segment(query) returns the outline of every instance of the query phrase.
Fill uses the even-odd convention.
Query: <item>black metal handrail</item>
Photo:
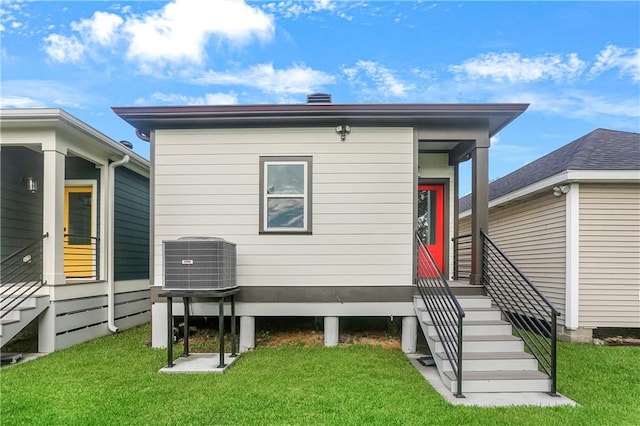
[[[472,261],[471,263],[472,243],[471,234],[465,234],[452,238],[453,246],[453,280],[469,279],[471,274],[471,269]]]
[[[98,262],[99,238],[84,235],[64,234],[64,271],[66,278],[95,280],[99,279],[98,272],[99,271]]]
[[[43,240],[49,236],[45,233],[41,238],[32,242],[8,256],[0,262],[0,318],[3,318],[12,311],[18,307],[34,294],[44,285],[42,270],[43,246]]]
[[[551,379],[551,394],[556,396],[557,374],[557,318],[560,314],[558,310],[508,257],[487,234],[481,231],[483,239],[483,273],[482,282],[488,294],[499,308],[506,319],[512,324],[514,332],[523,340],[527,349],[538,361],[540,367]]]
[[[462,390],[462,358],[463,320],[465,313],[455,296],[446,279],[438,267],[430,252],[416,232],[417,260],[417,287],[423,301],[432,321],[436,333],[440,340],[447,358],[456,377],[457,384],[456,397],[463,397]]]

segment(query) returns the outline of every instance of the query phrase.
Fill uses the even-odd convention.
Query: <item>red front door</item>
[[[418,186],[418,220],[417,229],[418,235],[431,254],[440,272],[444,272],[444,185],[440,184],[426,184]],[[418,266],[419,270],[426,270],[421,264],[424,260],[424,256],[418,256]]]

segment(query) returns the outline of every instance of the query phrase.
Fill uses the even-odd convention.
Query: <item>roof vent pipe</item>
[[[313,93],[315,94],[311,94],[307,95],[307,104],[330,104],[332,103],[332,99],[331,94],[321,93]]]
[[[133,148],[133,143],[129,141],[125,140],[120,140],[119,143],[127,148],[132,150]]]

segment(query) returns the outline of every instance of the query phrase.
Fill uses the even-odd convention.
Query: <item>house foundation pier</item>
[[[339,341],[339,317],[333,316],[325,316],[324,319],[324,343],[326,347],[330,347],[337,346]]]

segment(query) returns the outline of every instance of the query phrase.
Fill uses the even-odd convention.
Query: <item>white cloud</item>
[[[640,49],[635,49],[625,48],[613,45],[608,45],[596,56],[596,60],[589,71],[588,76],[592,78],[597,76],[606,71],[618,68],[620,75],[627,75],[631,77],[633,81],[640,81]]]
[[[221,72],[211,70],[198,77],[192,79],[192,83],[209,85],[213,84],[222,85],[229,84],[253,87],[268,93],[277,94],[309,93],[324,85],[334,83],[334,77],[321,71],[315,70],[305,65],[295,65],[286,69],[275,69],[272,63],[259,64],[246,69]]]
[[[231,105],[239,103],[237,96],[234,92],[224,93],[207,93],[203,96],[191,96],[169,93],[156,92],[151,95],[150,100],[140,98],[135,101],[135,105],[142,105],[155,103],[187,105]]]
[[[69,37],[57,34],[51,34],[44,38],[44,42],[45,44],[44,49],[47,55],[52,59],[58,62],[77,62],[82,58],[85,51],[84,45],[74,36],[69,36]]]
[[[414,84],[405,83],[396,78],[393,71],[377,62],[360,60],[352,67],[344,67],[343,71],[350,83],[357,86],[366,93],[376,93],[384,97],[402,97],[406,96],[408,92],[414,88]],[[373,84],[373,89],[369,85],[370,80]]]
[[[268,3],[263,6],[264,9],[272,13],[278,13],[287,18],[298,17],[302,15],[306,15],[323,11],[334,12],[337,10],[337,5],[335,1],[329,0],[299,1],[288,0],[286,1],[281,1]],[[338,12],[338,16],[344,19],[350,20],[351,18],[342,12]]]
[[[110,13],[97,11],[90,19],[84,19],[78,22],[71,22],[71,28],[82,35],[84,42],[94,42],[103,46],[108,46],[114,43],[118,34],[117,30],[124,21],[120,16]]]
[[[31,108],[44,107],[45,105],[40,101],[29,97],[15,96],[2,96],[0,99],[0,108]]]
[[[102,100],[93,95],[88,93],[77,87],[60,83],[55,81],[45,80],[8,80],[2,82],[2,94],[1,101],[2,107],[69,107],[81,109],[86,108],[93,103]]]
[[[552,54],[533,57],[524,57],[517,53],[486,53],[465,61],[460,64],[450,66],[449,70],[456,74],[457,79],[487,79],[501,82],[506,81],[512,83],[527,82],[527,83],[545,80],[569,80],[580,76],[586,67],[586,63],[580,59],[574,52],[565,56]]]
[[[241,45],[253,40],[270,41],[274,32],[273,17],[258,8],[251,7],[241,0],[173,0],[160,9],[137,15],[131,13],[129,8],[124,7],[119,10],[122,16],[115,13],[96,11],[93,17],[70,23],[71,34],[51,34],[44,38],[46,52],[49,57],[59,62],[78,62],[84,53],[93,53],[93,59],[100,57],[98,47],[112,47],[117,42],[121,42],[127,58],[137,63],[143,73],[157,72],[159,66],[194,64],[202,64],[207,57],[207,46],[214,37],[219,42],[225,41],[233,45]]]
[[[126,57],[145,63],[202,63],[206,57],[205,47],[211,37],[215,36],[233,44],[243,44],[254,38],[264,41],[270,40],[274,30],[273,18],[261,10],[247,5],[244,1],[228,0],[203,1],[195,0],[175,0],[158,11],[153,11],[141,17],[131,16],[125,23],[125,30],[130,38]]]
[[[546,91],[513,93],[501,96],[493,101],[500,102],[530,103],[529,110],[555,114],[569,118],[591,118],[601,116],[625,117],[635,119],[640,118],[640,105],[636,97],[624,98],[603,97],[578,90],[563,90],[554,92]]]

